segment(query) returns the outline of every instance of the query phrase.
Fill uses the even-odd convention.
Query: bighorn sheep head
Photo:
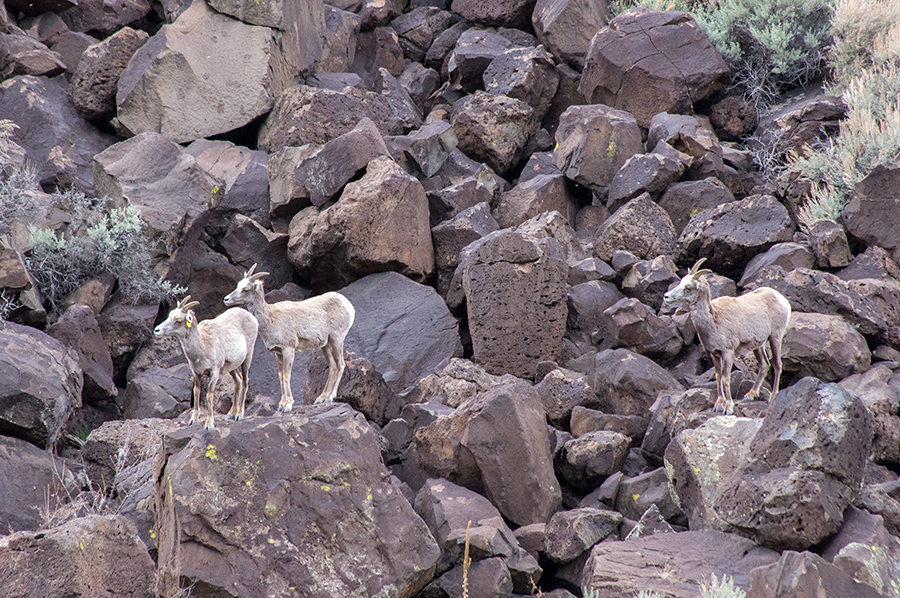
[[[700,277],[713,272],[708,269],[700,269],[700,267],[707,258],[700,258],[681,280],[679,284],[665,293],[663,307],[689,305],[695,301],[701,286]]]
[[[197,301],[190,301],[190,295],[186,295],[170,312],[166,320],[157,326],[154,330],[154,336],[174,335],[181,336],[186,335],[190,329],[197,325],[197,319],[192,309],[200,303]]]
[[[244,275],[244,276],[238,283],[235,289],[224,298],[224,303],[230,307],[246,305],[259,295],[262,285],[261,278],[270,274],[267,272],[262,272],[254,273],[257,266],[255,263]]]

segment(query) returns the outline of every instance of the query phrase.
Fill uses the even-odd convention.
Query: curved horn
[[[177,303],[176,308],[179,309],[184,309],[184,305],[190,300],[191,296],[192,295],[187,295]]]
[[[695,275],[699,272],[700,266],[706,261],[706,257],[701,257],[692,267],[689,272],[690,274]]]
[[[191,302],[186,304],[182,306],[181,305],[181,310],[185,312],[200,304],[200,302],[198,301],[193,301]]]
[[[250,281],[254,281],[259,279],[265,276],[267,276],[270,274],[267,272],[260,272],[252,275],[249,278]]]
[[[244,277],[246,278],[250,278],[253,274],[258,264],[254,263],[252,267],[245,273]]]

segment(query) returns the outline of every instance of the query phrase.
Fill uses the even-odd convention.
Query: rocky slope
[[[0,326],[0,532],[0,595],[13,596],[192,596],[457,597],[492,597],[520,595],[620,597],[646,590],[679,598],[696,598],[712,575],[729,577],[751,597],[898,595],[900,591],[900,248],[900,166],[881,166],[861,183],[842,220],[798,229],[795,211],[803,186],[757,172],[743,138],[798,147],[834,132],[845,108],[838,100],[807,89],[763,115],[728,91],[729,67],[687,13],[631,10],[608,22],[604,0],[392,0],[192,1],[8,0],[0,6],[0,118],[16,123],[4,176],[29,164],[40,179],[31,201],[50,206],[52,189],[72,188],[141,210],[157,273],[187,287],[204,319],[225,310],[221,300],[254,263],[263,271],[272,302],[339,289],[357,308],[338,402],[279,414],[276,359],[258,343],[251,372],[249,417],[232,423],[220,404],[214,431],[186,425],[191,373],[177,344],[151,337],[169,306],[125,300],[116,280],[101,275],[73,293],[60,317],[48,314],[22,258],[29,256],[28,223],[75,235],[72,216],[49,209],[0,222],[0,290],[22,307]],[[769,286],[788,297],[794,311],[784,341],[785,373],[778,397],[738,402],[734,417],[712,413],[713,372],[688,319],[660,311],[663,293],[701,256],[716,274],[707,278],[716,296]],[[316,397],[328,372],[324,356],[309,353],[295,363],[294,397]],[[749,390],[757,369],[752,357],[739,361],[731,378],[735,397]],[[462,567],[467,537],[473,563]]]

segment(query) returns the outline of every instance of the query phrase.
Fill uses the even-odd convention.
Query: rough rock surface
[[[308,596],[334,597],[382,591],[386,588],[398,595],[414,595],[428,580],[440,553],[429,531],[410,505],[389,482],[374,433],[362,417],[343,404],[296,408],[289,418],[252,418],[201,437],[189,429],[166,436],[164,451],[154,464],[155,493],[162,592],[174,592],[183,577],[213,591],[258,595],[289,596],[301,583]],[[306,447],[303,460],[294,455],[296,446]],[[332,559],[331,551],[338,551],[348,558]],[[259,560],[246,558],[248,553],[258,555]]]

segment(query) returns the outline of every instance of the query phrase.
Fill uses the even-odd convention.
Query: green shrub
[[[882,55],[900,42],[900,3],[895,0],[837,0],[831,27],[833,43],[828,52],[828,65],[830,69],[832,82],[828,90],[832,95],[840,95],[846,90],[852,81],[862,70],[871,68],[876,62],[881,62],[886,58]]]
[[[810,196],[798,213],[801,224],[808,226],[819,218],[838,219],[851,197],[856,184],[868,175],[877,165],[890,163],[900,158],[900,24],[896,24],[886,35],[878,37],[873,45],[872,66],[862,71],[850,81],[842,97],[848,108],[847,118],[841,122],[838,135],[818,147],[806,149],[803,155],[793,155],[789,166],[812,183]]]
[[[735,586],[732,577],[725,575],[720,580],[713,574],[709,583],[705,582],[701,582],[700,587],[700,592],[701,598],[746,598],[747,595],[745,591]]]
[[[705,32],[728,64],[732,72],[732,87],[741,90],[747,100],[759,107],[765,106],[785,91],[803,85],[820,74],[826,50],[831,38],[830,31],[833,0],[711,0],[707,2],[700,0],[619,0],[610,6],[615,11],[636,6],[666,10],[684,10],[692,13],[698,24]]]

